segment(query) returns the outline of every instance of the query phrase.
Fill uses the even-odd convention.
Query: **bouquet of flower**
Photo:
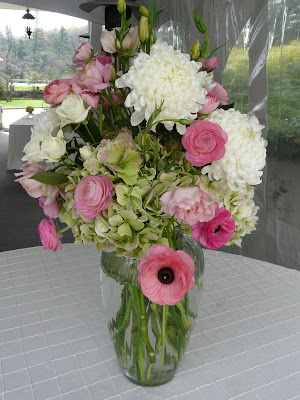
[[[38,229],[44,249],[56,251],[61,245],[60,237],[65,229],[71,229],[76,243],[95,243],[97,249],[115,256],[114,273],[118,275],[116,258],[126,257],[132,277],[137,271],[138,285],[124,284],[121,306],[116,317],[111,320],[110,327],[119,358],[125,363],[128,357],[133,360],[130,370],[138,382],[149,382],[155,360],[161,350],[157,376],[162,374],[164,364],[177,365],[187,344],[186,339],[191,328],[193,315],[189,307],[188,293],[195,284],[195,259],[178,244],[178,233],[184,231],[208,249],[215,249],[224,245],[241,244],[242,237],[255,229],[258,208],[253,202],[254,186],[260,183],[266,156],[266,143],[261,134],[262,127],[255,116],[243,115],[230,104],[226,90],[213,79],[213,70],[218,66],[218,59],[214,56],[217,50],[209,52],[209,41],[204,20],[194,12],[194,20],[203,41],[197,41],[188,55],[157,39],[153,27],[156,18],[163,9],[157,10],[152,0],[149,8],[141,6],[141,19],[139,27],[131,28],[131,19],[126,20],[126,5],[124,0],[118,0],[117,4],[121,17],[121,27],[110,31],[103,30],[101,41],[105,54],[94,54],[91,44],[85,41],[77,50],[73,58],[76,73],[71,79],[58,79],[47,85],[43,93],[45,102],[52,106],[36,117],[30,141],[24,148],[26,162],[17,180],[32,197],[39,198],[39,203],[48,218],[41,221]],[[67,226],[61,230],[53,220],[57,218]],[[154,334],[155,345],[150,343],[148,329]],[[130,339],[126,340],[130,318],[132,325]],[[166,343],[174,350],[168,358]]]

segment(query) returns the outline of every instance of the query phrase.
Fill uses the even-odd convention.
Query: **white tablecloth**
[[[9,138],[8,153],[7,170],[16,169],[20,169],[20,167],[24,162],[21,161],[21,159],[24,155],[23,150],[25,145],[29,142],[31,135],[31,128],[34,123],[34,119],[26,116],[13,123],[9,127]]]
[[[108,333],[102,309],[99,281],[99,255],[92,246],[72,245],[63,245],[63,252],[46,252],[40,247],[0,253],[0,356],[1,360],[0,399],[11,400],[156,400],[178,399],[183,400],[280,400],[300,398],[300,272],[243,257],[218,252],[206,251],[206,275],[199,316],[190,344],[175,378],[168,384],[154,388],[138,387],[130,382],[121,374]]]

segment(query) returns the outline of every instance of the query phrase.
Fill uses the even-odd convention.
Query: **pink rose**
[[[217,124],[204,120],[197,120],[195,124],[190,125],[186,130],[185,134],[182,138],[182,145],[186,150],[185,157],[192,165],[200,167],[222,158],[225,153],[225,145],[228,139],[227,133]]]
[[[62,243],[58,237],[58,233],[55,225],[52,220],[43,219],[40,223],[39,223],[37,231],[39,233],[42,244],[44,249],[46,250],[50,250],[57,251],[58,247],[61,251],[62,247]]]
[[[71,83],[70,79],[57,79],[48,84],[43,91],[43,96],[46,103],[54,105],[55,104],[61,103],[69,94],[71,89]]]
[[[207,103],[203,104],[201,104],[201,108],[198,113],[199,114],[207,114],[213,111],[217,108],[220,103],[220,101],[217,96],[213,91],[209,90],[207,90],[206,99],[207,99]]]
[[[111,192],[113,188],[113,185],[110,179],[106,176],[86,176],[80,180],[75,190],[75,208],[79,211],[81,211],[85,218],[92,219],[99,215],[100,212],[108,208],[111,202],[112,196]]]
[[[82,66],[84,65],[92,59],[93,55],[93,49],[91,43],[87,41],[81,44],[76,51],[73,57],[73,63],[77,66]]]
[[[211,57],[210,59],[206,59],[202,61],[202,68],[208,72],[212,72],[218,65],[219,63],[219,59],[216,57]]]
[[[186,224],[193,225],[200,221],[208,221],[215,216],[215,212],[213,200],[207,192],[200,186],[193,187],[189,187],[179,188],[174,191],[169,191],[163,194],[160,199],[163,204],[163,210],[166,214],[175,215],[175,218],[179,221]]]
[[[214,218],[207,222],[199,222],[192,227],[192,237],[195,241],[199,242],[204,246],[209,249],[216,249],[222,246],[228,242],[233,235],[235,231],[235,222],[230,213],[225,207],[219,208],[218,205],[215,205],[216,213]]]
[[[44,167],[36,163],[32,164],[30,164],[26,163],[21,166],[22,172],[16,173],[15,172],[15,176],[22,176],[14,181],[19,182],[29,195],[34,198],[38,198],[43,195],[43,190],[44,184],[33,179],[29,179],[34,175],[48,170],[51,168],[50,166]]]
[[[160,245],[154,245],[146,251],[146,256],[141,259],[137,267],[139,273],[138,280],[144,295],[152,302],[162,305],[166,304],[170,305],[174,305],[182,300],[185,294],[193,287],[195,282],[194,275],[194,260],[186,253],[180,250],[176,251],[168,246]]]
[[[54,200],[49,202],[49,197],[43,196],[42,195],[39,199],[39,204],[43,209],[44,212],[47,217],[52,218],[57,218],[60,212],[60,206],[58,202]]]
[[[72,78],[72,89],[75,94],[79,95],[90,105],[95,108],[96,108],[100,98],[100,92],[104,89],[110,86],[109,82],[111,77],[112,71],[112,66],[109,64],[104,65],[95,58],[93,61],[86,65],[84,69],[78,72],[77,76],[74,78]]]
[[[218,83],[216,82],[212,82],[216,84],[216,86],[212,89],[213,93],[217,96],[220,101],[220,102],[222,105],[226,105],[229,98],[227,91]]]

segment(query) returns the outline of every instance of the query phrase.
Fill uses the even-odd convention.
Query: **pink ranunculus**
[[[96,109],[98,102],[100,98],[100,92],[110,86],[109,82],[111,77],[112,71],[112,66],[109,64],[104,65],[99,61],[97,59],[93,59],[93,61],[87,64],[84,69],[78,72],[76,77],[72,78],[72,89],[74,93],[79,95],[90,105]]]
[[[95,58],[100,62],[100,63],[104,65],[108,64],[112,64],[112,58],[110,56],[104,55],[100,55]]]
[[[193,225],[200,221],[208,221],[215,216],[215,211],[213,199],[201,186],[196,186],[194,187],[187,187],[179,188],[174,191],[169,191],[163,194],[160,199],[163,204],[163,210],[166,214],[175,215],[175,218],[179,221],[186,224]]]
[[[231,215],[231,213],[224,207],[219,208],[218,205],[215,205],[216,211],[214,218],[207,222],[199,222],[192,227],[192,237],[195,241],[199,242],[204,246],[209,249],[216,249],[222,246],[228,242],[233,235],[235,231],[235,222]]]
[[[43,209],[44,212],[47,217],[52,218],[57,218],[60,212],[60,206],[58,202],[54,200],[48,204],[47,205],[47,201],[49,201],[49,198],[45,196],[41,196],[39,199],[39,204]]]
[[[52,105],[61,103],[69,94],[71,89],[71,83],[70,79],[57,79],[48,84],[43,91],[43,95],[45,102]]]
[[[180,250],[176,251],[168,246],[160,245],[154,245],[146,251],[146,256],[141,259],[137,267],[138,271],[138,281],[141,286],[143,294],[152,302],[162,305],[166,304],[170,305],[174,305],[182,300],[184,296],[193,286],[195,282],[194,275],[195,266],[194,261],[186,252]]]
[[[218,83],[216,82],[212,82],[216,84],[214,88],[212,89],[213,93],[217,96],[220,101],[221,104],[224,105],[229,104],[226,102],[230,99],[229,98],[227,91]]]
[[[99,215],[100,212],[108,208],[111,202],[112,196],[111,192],[113,188],[113,185],[110,179],[106,176],[96,176],[87,176],[81,179],[77,185],[74,196],[75,200],[75,207],[78,211],[82,212],[83,216],[88,219],[92,219]]]
[[[87,41],[81,44],[76,51],[73,57],[73,63],[77,66],[82,66],[89,62],[92,59],[93,55],[93,49],[91,43]]]
[[[212,71],[217,67],[219,63],[219,59],[218,58],[213,56],[209,59],[206,59],[200,62],[202,62],[202,68],[206,70],[207,72],[211,72]]]
[[[227,133],[223,131],[220,125],[204,120],[197,120],[196,123],[187,127],[185,135],[182,138],[182,145],[186,150],[185,157],[192,165],[200,167],[222,158],[225,153],[225,145],[228,139]]]
[[[44,219],[39,223],[37,231],[39,233],[42,244],[44,249],[47,250],[51,250],[56,251],[59,247],[60,251],[62,249],[62,245],[61,241],[58,236],[58,232],[57,231],[56,226],[52,220]]]
[[[30,164],[26,163],[21,166],[22,172],[16,173],[15,172],[15,176],[22,176],[14,181],[19,182],[29,195],[34,198],[38,198],[44,194],[43,191],[44,184],[33,179],[29,179],[34,175],[48,170],[51,168],[50,166],[44,167],[36,163]]]
[[[220,103],[220,101],[215,93],[211,90],[207,90],[206,98],[207,102],[208,103],[202,104],[201,103],[201,108],[198,113],[199,114],[207,114],[213,111],[217,108]]]

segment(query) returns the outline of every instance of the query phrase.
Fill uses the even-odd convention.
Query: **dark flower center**
[[[221,228],[220,224],[215,230],[214,233],[217,233]]]
[[[161,283],[165,284],[169,284],[173,282],[175,277],[174,274],[173,270],[169,267],[163,267],[165,268],[161,268],[158,272],[158,279]]]

